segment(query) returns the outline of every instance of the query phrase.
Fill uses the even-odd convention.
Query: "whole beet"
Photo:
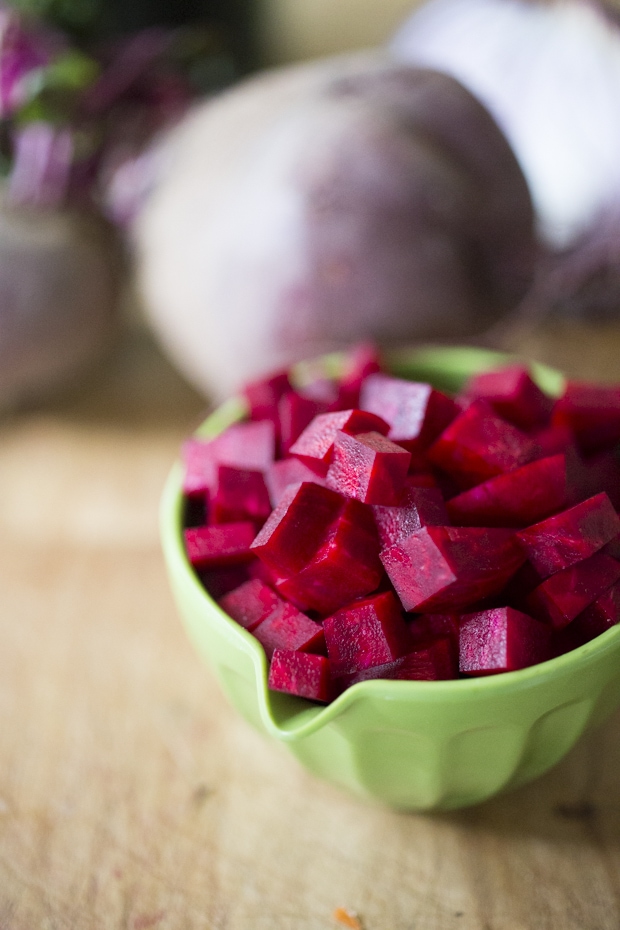
[[[516,306],[531,280],[534,260],[533,213],[527,186],[508,144],[489,114],[458,82],[442,73],[396,65],[378,55],[341,57],[276,71],[250,80],[212,102],[199,106],[173,133],[158,153],[160,176],[134,224],[141,287],[147,310],[163,341],[190,379],[207,394],[226,395],[243,381],[275,367],[364,338],[395,346],[420,337],[457,337],[478,331]]]

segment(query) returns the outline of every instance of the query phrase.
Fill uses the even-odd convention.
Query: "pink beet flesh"
[[[314,472],[300,460],[295,458],[287,458],[274,462],[265,473],[265,480],[269,493],[270,501],[273,508],[277,507],[287,488],[293,485],[308,481],[319,484],[324,484],[324,480]]]
[[[606,494],[602,493],[581,502],[573,507],[517,533],[517,538],[528,558],[542,577],[546,577],[591,556],[620,533],[620,520]]]
[[[531,439],[515,427],[495,415],[486,402],[476,401],[455,419],[428,450],[428,459],[456,480],[462,488],[468,488],[501,474],[511,471],[538,457],[538,448]]]
[[[461,672],[470,675],[485,675],[515,670],[533,665],[550,657],[549,650],[551,631],[549,627],[533,618],[509,607],[503,607],[462,616],[460,622],[459,649],[459,667]]]
[[[322,627],[299,611],[291,604],[280,602],[271,613],[254,628],[253,634],[263,646],[268,657],[271,658],[275,649],[282,649],[315,652],[324,652],[325,646],[324,632]]]
[[[353,436],[339,430],[334,440],[332,462],[327,473],[326,482],[327,486],[347,497],[353,498],[366,503],[391,505],[396,503],[403,489],[409,465],[411,454],[377,432],[364,433]]]
[[[332,675],[336,677],[393,661],[406,653],[408,644],[407,629],[398,604],[391,592],[386,592],[362,601],[357,602],[325,619],[323,626]]]
[[[373,374],[366,379],[362,386],[360,404],[362,408],[382,417],[390,424],[389,439],[406,447],[411,451],[426,449],[460,412],[454,401],[432,387],[428,384],[412,382],[382,374]]]
[[[549,623],[557,629],[564,627],[582,612],[616,582],[620,579],[620,563],[605,554],[597,553],[589,558],[553,575],[540,584],[525,600],[530,612],[536,617]]]
[[[329,664],[328,659],[324,656],[284,649],[275,649],[271,660],[268,684],[270,689],[326,703],[331,699],[332,693]]]
[[[380,371],[380,360],[377,347],[368,341],[352,347],[346,354],[343,367],[343,373],[340,379],[338,405],[340,409],[353,408],[359,407],[360,391],[364,380],[370,375]]]
[[[525,557],[517,545],[512,530],[428,526],[414,533],[399,543],[381,552],[381,560],[405,610],[420,612],[452,611],[461,609],[500,591],[509,579],[525,561]]]
[[[182,452],[185,466],[184,493],[189,496],[201,494],[215,486],[218,464],[250,470],[263,471],[273,462],[275,454],[275,428],[273,422],[265,421],[234,424],[212,440],[191,439],[184,443]]]
[[[349,500],[332,524],[322,544],[299,572],[278,581],[276,585],[279,593],[303,610],[312,610],[323,616],[337,610],[357,598],[367,595],[376,590],[380,583],[383,573],[379,557],[379,547],[375,529],[368,509],[355,500]]]
[[[190,528],[184,531],[185,547],[189,561],[196,569],[213,568],[250,560],[252,556],[250,546],[254,538],[255,530],[254,524],[250,522],[238,522],[226,524]]]
[[[281,600],[271,588],[258,579],[251,579],[222,597],[219,601],[220,607],[233,619],[250,632],[281,604]]]
[[[568,382],[564,395],[555,404],[552,420],[554,425],[565,426],[572,430],[583,452],[592,452],[611,447],[620,440],[620,389],[616,386],[606,386],[577,382]]]
[[[458,526],[525,527],[566,507],[568,494],[565,456],[561,454],[535,461],[515,470],[488,480],[452,498],[447,505],[447,511],[453,524]]]
[[[444,637],[427,644],[418,646],[415,650],[391,662],[361,670],[341,677],[338,682],[341,686],[348,687],[359,682],[378,679],[420,681],[449,680],[458,677],[458,660],[454,653],[448,638]]]
[[[385,435],[390,428],[383,419],[365,411],[348,409],[316,416],[291,447],[290,452],[306,464],[324,475],[331,461],[334,441],[340,431],[353,435],[360,433],[375,432]]]
[[[278,413],[282,454],[287,455],[291,447],[315,416],[326,411],[326,405],[314,399],[306,397],[295,391],[288,391],[280,399],[278,403]]]
[[[441,493],[437,487],[420,487],[407,484],[397,506],[373,506],[372,510],[378,530],[381,547],[386,548],[399,542],[414,532],[428,525],[449,525],[450,521]]]
[[[274,424],[278,423],[278,404],[280,399],[291,387],[288,372],[282,371],[267,378],[255,381],[246,385],[243,392],[248,403],[250,419],[255,421],[266,420],[271,420]]]
[[[504,369],[480,373],[472,378],[465,387],[465,395],[474,399],[482,399],[487,401],[497,414],[519,428],[526,431],[545,426],[549,421],[554,401],[541,391],[532,379],[527,369],[521,366],[511,366]]]
[[[219,464],[214,490],[210,499],[209,523],[217,524],[250,520],[262,525],[271,512],[271,504],[263,473]]]

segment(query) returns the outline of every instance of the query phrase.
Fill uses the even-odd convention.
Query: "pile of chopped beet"
[[[451,398],[427,384],[406,381],[382,372],[376,351],[365,345],[349,352],[340,381],[322,379],[300,388],[283,372],[247,387],[248,418],[211,440],[191,439],[184,445],[185,543],[187,556],[204,585],[222,609],[261,643],[270,662],[270,688],[326,703],[353,684],[371,679],[438,680],[495,674],[531,666],[582,645],[620,621],[620,461],[620,388],[568,382],[564,396],[555,402],[540,390],[525,367],[515,366],[474,376],[459,397]]]

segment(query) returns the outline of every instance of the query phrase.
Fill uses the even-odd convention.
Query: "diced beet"
[[[538,447],[527,435],[496,415],[485,401],[476,401],[453,421],[428,450],[428,459],[455,479],[462,488],[468,488],[501,474],[511,471],[538,457]]]
[[[243,389],[243,393],[248,403],[250,419],[255,421],[266,420],[271,420],[274,424],[278,424],[278,403],[280,399],[291,387],[288,371],[281,371],[269,377],[246,384]]]
[[[323,626],[332,675],[336,677],[392,661],[406,654],[408,641],[407,630],[399,605],[391,592],[386,592],[355,603],[325,619]]]
[[[527,559],[524,563],[512,577],[498,595],[502,603],[527,613],[527,599],[534,589],[538,587],[544,579],[536,570],[532,564]]]
[[[252,551],[273,570],[287,577],[299,572],[313,557],[324,541],[330,527],[344,505],[344,499],[333,491],[311,482],[304,482],[286,490],[279,503],[270,516],[252,544]]]
[[[452,498],[446,506],[452,523],[463,526],[526,527],[562,509],[567,503],[567,489],[566,456],[561,454],[529,463],[519,468],[486,481]]]
[[[464,393],[474,399],[486,400],[497,414],[522,430],[528,431],[546,425],[549,421],[554,401],[542,392],[531,377],[528,369],[522,366],[510,366],[506,368],[475,374],[466,385]]]
[[[274,591],[259,579],[251,579],[222,597],[219,601],[220,607],[233,619],[250,632],[271,613],[282,601]]]
[[[602,492],[573,507],[518,532],[517,538],[528,558],[542,577],[551,575],[591,556],[620,533],[620,520],[606,494]]]
[[[291,650],[275,649],[271,661],[269,673],[268,686],[272,690],[326,703],[332,699],[332,690],[329,665],[328,659],[324,656]]]
[[[405,482],[405,486],[424,488],[438,488],[438,480],[432,472],[412,472],[410,467],[410,471]]]
[[[209,568],[214,568],[238,562],[247,561],[253,557],[250,547],[255,535],[255,527],[252,522],[246,521],[218,525],[190,528],[184,531],[185,547],[189,561],[196,569]]]
[[[316,378],[299,389],[299,393],[304,397],[321,404],[324,411],[341,409],[342,406],[348,408],[357,404],[347,404],[339,405],[339,391],[337,383],[333,380],[329,378]]]
[[[458,642],[459,630],[459,614],[423,614],[412,618],[408,625],[410,641],[416,644],[425,643],[440,638],[449,638]]]
[[[600,550],[601,552],[614,558],[620,561],[620,535],[615,537]]]
[[[380,360],[377,347],[373,343],[365,342],[352,347],[346,354],[339,386],[339,407],[345,409],[359,406],[360,391],[363,381],[370,375],[380,371]]]
[[[521,669],[545,660],[550,657],[550,647],[551,631],[549,627],[528,615],[509,607],[503,607],[462,616],[460,620],[459,651],[459,668],[462,673],[476,676],[493,674]]]
[[[216,471],[216,463],[212,448],[212,441],[191,438],[183,443],[182,450],[182,458],[184,467],[183,488],[184,495],[190,500],[198,499],[203,502],[214,482]]]
[[[588,641],[599,635],[620,622],[620,583],[615,583],[572,622],[588,637],[584,641]]]
[[[323,627],[299,611],[291,604],[280,602],[270,614],[253,629],[253,635],[263,646],[268,657],[271,658],[275,649],[295,650],[309,652],[324,652],[325,643]]]
[[[425,450],[461,411],[454,401],[425,383],[412,382],[382,374],[371,374],[363,383],[360,398],[360,405],[362,409],[372,412],[386,420],[390,426],[388,438],[412,451]]]
[[[414,680],[425,681],[448,680],[458,677],[458,654],[454,653],[448,638],[444,637],[421,646],[394,661],[365,669],[340,677],[337,682],[343,690],[359,682],[378,679],[397,680]]]
[[[327,486],[347,497],[353,498],[369,504],[395,505],[402,492],[411,457],[410,453],[377,432],[362,433],[352,436],[342,431],[338,431],[335,437],[333,447],[333,456],[326,478]]]
[[[271,512],[272,508],[263,473],[224,465],[218,465],[216,484],[210,501],[209,520],[211,524],[217,524],[250,520],[262,525]]]
[[[373,505],[372,510],[378,531],[381,548],[386,548],[399,542],[412,533],[427,525],[449,525],[450,521],[441,493],[437,487],[420,487],[407,484],[397,505],[391,506]]]
[[[355,599],[369,594],[378,589],[383,573],[379,557],[379,546],[376,531],[369,509],[357,501],[349,499],[330,527],[322,544],[299,572],[277,582],[276,587],[280,594],[303,610],[312,610],[324,616],[348,604]]]
[[[526,601],[529,611],[536,617],[549,623],[557,629],[567,625],[615,583],[620,579],[620,563],[608,556],[600,553],[596,553],[589,558],[579,562],[549,577],[530,593]]]
[[[234,424],[211,440],[193,438],[185,442],[182,449],[185,471],[183,490],[186,495],[190,497],[204,493],[215,486],[218,465],[224,465],[251,470],[262,471],[269,467],[275,456],[275,426],[269,420],[257,422]]]
[[[576,449],[574,435],[568,427],[557,425],[555,426],[551,425],[532,434],[532,437],[538,446],[543,457],[546,457],[561,453],[565,453],[570,449]]]
[[[204,587],[213,599],[218,600],[222,597],[249,580],[252,563],[258,563],[259,559],[253,559],[245,563],[211,569],[198,570],[198,575]]]
[[[379,417],[364,411],[351,409],[317,415],[290,449],[290,453],[321,474],[325,475],[331,461],[334,441],[339,431],[352,435],[360,433],[375,432],[385,435],[389,428],[388,424]]]
[[[305,429],[316,416],[326,411],[325,404],[294,391],[287,391],[280,399],[278,403],[278,413],[280,428],[281,449],[283,455],[287,455],[291,447]]]
[[[571,428],[581,449],[585,452],[592,452],[610,448],[620,440],[620,387],[568,381],[564,395],[555,404],[552,417],[552,424]]]
[[[204,525],[208,522],[208,504],[209,492],[205,491],[202,495],[186,496],[184,502],[182,524],[184,529],[186,528]]]
[[[274,462],[265,473],[265,482],[267,486],[272,507],[277,507],[286,489],[293,485],[299,484],[303,482],[311,482],[324,485],[325,481],[299,459],[291,457]]]
[[[616,452],[603,452],[580,459],[577,455],[573,459],[571,476],[575,495],[574,500],[579,501],[603,491],[607,494],[616,510],[620,509],[620,464]]]
[[[453,611],[469,606],[500,591],[525,560],[525,554],[519,550],[511,530],[468,527],[445,527],[427,526],[409,536],[398,544],[381,551],[380,558],[405,610],[418,612]]]

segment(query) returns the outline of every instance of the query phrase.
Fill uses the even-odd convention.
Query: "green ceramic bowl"
[[[569,654],[524,670],[482,678],[440,682],[370,681],[354,685],[326,708],[267,690],[267,661],[261,646],[252,636],[225,615],[203,589],[184,555],[181,526],[181,465],[176,464],[163,495],[161,515],[163,546],[173,592],[191,641],[212,667],[230,701],[252,725],[283,743],[311,772],[357,795],[403,809],[438,810],[471,805],[539,776],[562,758],[589,725],[601,722],[620,702],[620,625]],[[457,390],[470,374],[508,362],[509,357],[476,349],[430,349],[398,353],[390,358],[390,368],[400,376],[429,381],[446,390]],[[236,398],[218,409],[201,427],[200,436],[214,435],[244,415],[243,403]],[[540,386],[552,395],[562,392],[562,375],[542,366],[533,367]],[[338,368],[337,355],[323,361],[328,368]]]

